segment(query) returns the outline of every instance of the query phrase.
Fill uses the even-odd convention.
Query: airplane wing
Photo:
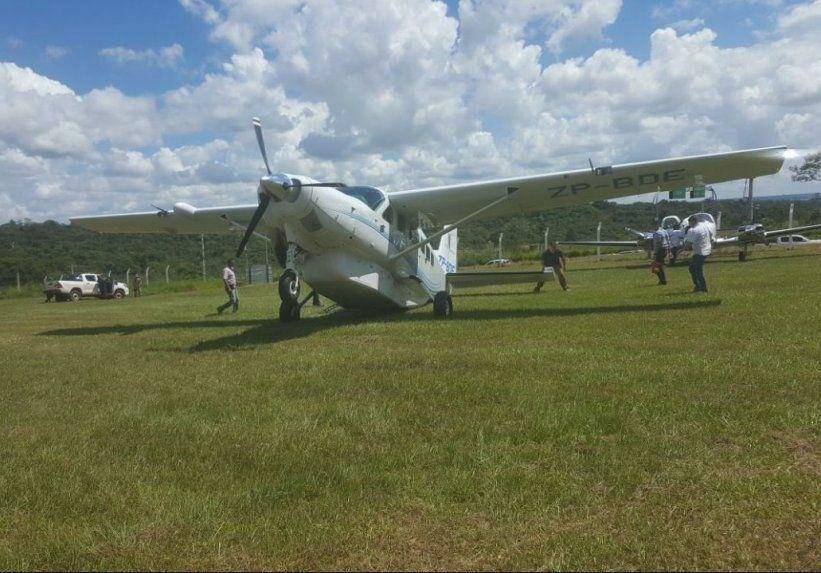
[[[697,175],[703,184],[708,184],[773,174],[779,171],[783,163],[786,146],[747,150],[618,165],[505,179],[392,192],[388,195],[395,210],[407,217],[416,217],[420,212],[440,224],[452,222],[478,210],[507,194],[511,198],[481,212],[481,218],[544,210],[570,205],[639,194],[664,189],[694,186]]]
[[[171,211],[162,210],[146,212],[79,217],[70,218],[72,224],[95,231],[107,233],[150,233],[191,234],[227,234],[244,231],[244,225],[248,224],[257,206],[257,204],[207,208],[196,208],[185,203],[177,203]]]
[[[786,228],[764,232],[763,237],[768,238],[820,229],[821,229],[821,224],[813,224],[815,225],[810,225]],[[733,245],[741,242],[741,236],[737,235],[732,237],[722,238],[716,238],[715,245],[720,246]],[[752,242],[761,242],[760,239],[757,241],[753,240]],[[761,237],[761,234],[756,237]]]
[[[795,233],[800,233],[809,231],[817,229],[821,229],[821,224],[816,224],[812,225],[808,225],[804,226],[787,228],[778,230],[769,231],[764,233],[765,237],[772,237],[790,234]]]
[[[589,246],[612,247],[632,247],[637,248],[640,246],[638,241],[602,241],[589,240],[585,241],[560,241],[556,243],[559,245],[580,245]]]
[[[549,267],[543,271],[517,271],[477,272],[466,272],[448,273],[446,276],[447,285],[455,287],[472,287],[528,283],[533,284],[544,281],[545,282],[554,280],[553,268]]]

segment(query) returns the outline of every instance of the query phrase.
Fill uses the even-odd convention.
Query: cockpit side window
[[[392,225],[393,223],[394,212],[392,208],[393,207],[389,205],[383,212],[382,215],[383,219],[388,223]]]
[[[373,210],[375,210],[384,202],[385,198],[384,194],[377,188],[366,186],[354,186],[350,187],[339,187],[338,190],[344,194],[359,200]]]

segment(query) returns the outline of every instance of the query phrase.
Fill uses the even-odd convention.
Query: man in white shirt
[[[689,227],[683,240],[692,244],[693,254],[689,265],[689,269],[694,285],[694,293],[707,292],[706,280],[703,271],[703,266],[706,259],[711,253],[713,237],[708,225],[703,222],[699,222],[695,216],[692,216],[688,219]]]
[[[228,296],[228,301],[217,308],[217,313],[222,314],[229,306],[233,306],[233,312],[236,313],[239,307],[239,301],[236,277],[234,270],[234,259],[229,259],[226,266],[221,273],[225,291]]]

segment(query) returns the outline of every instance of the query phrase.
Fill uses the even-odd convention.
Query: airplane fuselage
[[[436,292],[444,290],[446,269],[455,270],[455,261],[426,246],[396,259],[390,257],[412,242],[425,237],[420,229],[399,228],[392,216],[388,197],[376,188],[354,187],[346,188],[297,186],[295,197],[284,196],[271,204],[264,217],[265,225],[272,232],[283,231],[289,244],[285,268],[292,268],[317,292],[346,308],[367,309],[404,309],[417,307],[428,303]],[[272,177],[282,177],[304,184],[316,183],[312,178],[281,174]]]

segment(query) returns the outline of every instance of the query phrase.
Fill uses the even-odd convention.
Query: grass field
[[[366,318],[342,311],[319,314],[311,308],[297,325],[282,325],[273,319],[276,301],[270,287],[244,287],[239,315],[209,316],[222,298],[217,286],[194,292],[159,294],[134,300],[44,304],[38,299],[0,301],[2,373],[0,380],[0,563],[1,569],[324,569],[691,568],[819,569],[821,486],[821,249],[760,253],[743,265],[726,256],[705,267],[712,293],[692,296],[686,267],[671,269],[669,286],[660,288],[638,259],[629,268],[581,263],[570,269],[571,293],[551,285],[539,296],[522,287],[504,287],[504,297],[487,296],[490,289],[465,291],[454,297],[456,313],[449,321],[434,320],[430,308],[398,315]]]

